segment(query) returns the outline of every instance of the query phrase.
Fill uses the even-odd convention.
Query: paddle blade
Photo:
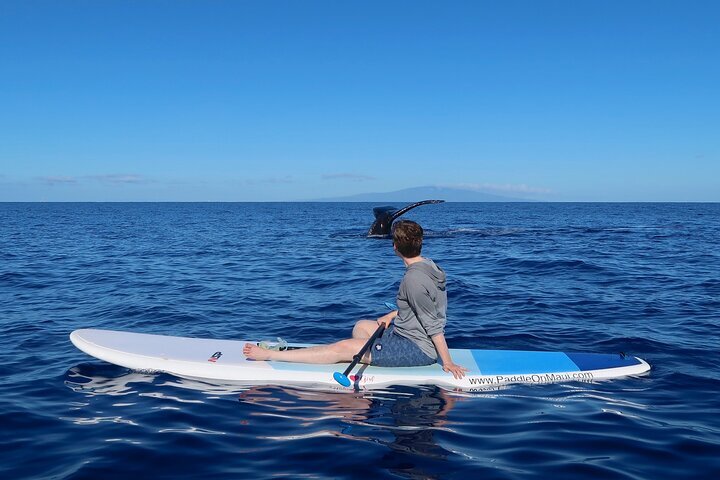
[[[349,387],[351,385],[351,381],[349,380],[347,376],[339,372],[335,372],[332,377],[341,385],[345,387]]]

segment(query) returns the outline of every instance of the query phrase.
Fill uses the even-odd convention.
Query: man
[[[421,257],[423,234],[422,227],[415,222],[404,220],[396,223],[393,230],[393,248],[407,268],[397,295],[398,309],[375,320],[360,320],[354,326],[351,339],[344,340],[328,345],[281,351],[266,350],[252,344],[246,344],[243,351],[249,359],[325,364],[351,361],[353,357],[373,334],[379,324],[384,324],[387,328],[383,336],[375,341],[370,350],[362,357],[362,362],[375,366],[396,367],[416,366],[433,364],[440,358],[444,371],[451,373],[458,379],[463,377],[467,369],[453,363],[444,336],[447,301],[445,272],[431,260]]]

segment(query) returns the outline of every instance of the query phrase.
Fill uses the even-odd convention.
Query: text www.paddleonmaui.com
[[[501,375],[482,377],[469,377],[468,379],[471,385],[484,385],[489,386],[510,383],[549,383],[565,381],[582,381],[589,382],[593,380],[593,374],[590,372],[573,372],[575,373],[554,374],[510,375]]]

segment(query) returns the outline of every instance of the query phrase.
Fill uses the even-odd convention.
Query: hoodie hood
[[[411,264],[408,268],[408,270],[415,270],[426,274],[435,284],[440,291],[445,291],[446,283],[446,273],[430,259],[424,257],[422,261]]]

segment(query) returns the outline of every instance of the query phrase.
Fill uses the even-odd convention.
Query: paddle
[[[392,311],[393,310],[398,310],[398,308],[396,304],[391,302],[384,302],[384,305]]]
[[[333,377],[340,385],[347,387],[351,386],[351,381],[347,376],[350,372],[357,364],[361,359],[364,354],[377,338],[381,335],[385,328],[385,324],[381,324],[357,354],[353,356],[353,360],[343,373],[337,372],[333,373]]]

